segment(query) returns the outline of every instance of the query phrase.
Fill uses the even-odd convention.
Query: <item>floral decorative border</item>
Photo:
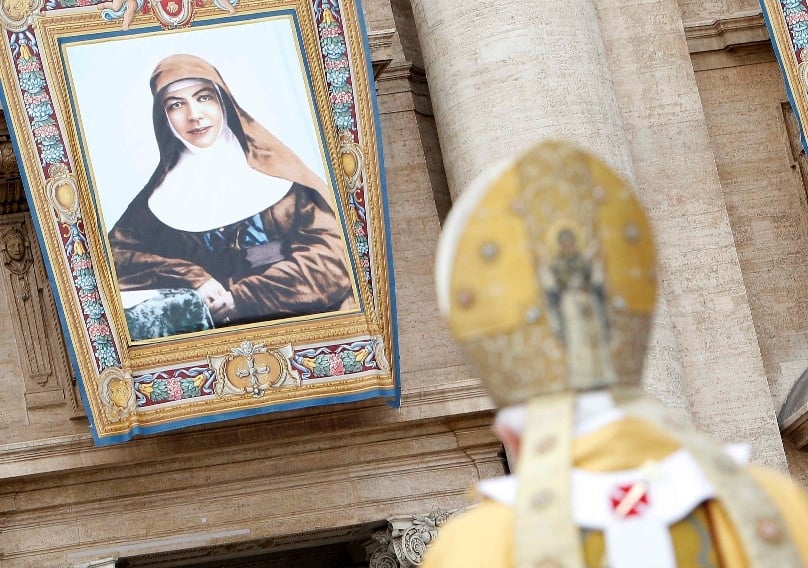
[[[340,4],[339,0],[313,0],[315,19],[320,38],[321,50],[335,126],[342,144],[350,148],[358,148],[360,140],[357,128],[354,89]],[[363,275],[373,291],[373,276],[368,237],[368,224],[366,206],[366,186],[361,175],[361,163],[357,165],[360,176],[349,185],[350,193],[349,204],[353,212],[351,229],[354,235]]]
[[[6,31],[22,96],[41,163],[43,167],[59,164],[67,168],[68,166],[63,139],[57,122],[49,88],[44,73],[38,45],[33,26],[18,32]]]
[[[353,342],[309,348],[295,349],[289,361],[291,368],[299,374],[300,378],[303,382],[318,379],[343,379],[355,375],[363,375],[374,372],[388,372],[383,361],[378,360],[377,353],[381,346],[381,341],[377,337]],[[215,395],[216,377],[214,370],[207,364],[165,370],[133,376],[133,381],[138,409],[179,401]]]
[[[805,0],[780,0],[781,7],[784,20],[788,29],[794,53],[798,63],[804,61],[808,55],[808,22],[808,2]]]
[[[95,361],[99,371],[112,367],[120,366],[120,357],[115,345],[109,322],[102,303],[95,276],[95,272],[90,255],[87,249],[87,239],[83,229],[83,222],[79,219],[76,223],[69,225],[60,222],[62,239],[69,261],[71,272],[89,337],[94,350]]]
[[[56,118],[54,106],[43,70],[39,49],[33,27],[18,32],[6,31],[22,95],[22,99],[30,125],[40,163],[47,180],[70,172],[62,135]],[[97,369],[101,371],[108,367],[120,365],[120,357],[115,345],[109,322],[103,306],[95,277],[95,271],[87,246],[87,239],[82,220],[78,218],[72,223],[59,222],[59,231],[70,268],[76,292],[93,349]]]
[[[144,374],[133,378],[134,389],[138,408],[143,408],[163,403],[214,395],[215,373],[208,365],[179,368]]]
[[[353,374],[358,374],[376,370],[379,371],[383,370],[376,356],[376,352],[379,342],[376,338],[367,340],[308,349],[296,350],[291,360],[292,367],[299,372],[303,381],[315,379],[338,377]]]

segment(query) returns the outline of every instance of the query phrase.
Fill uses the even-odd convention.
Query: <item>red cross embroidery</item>
[[[634,516],[641,516],[644,511],[649,505],[649,501],[647,487],[644,483],[640,482],[631,485],[618,485],[612,492],[610,499],[613,511],[620,517],[624,518]]]

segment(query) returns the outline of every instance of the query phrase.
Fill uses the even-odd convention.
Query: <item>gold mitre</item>
[[[637,385],[640,381],[655,302],[656,288],[655,250],[649,221],[631,189],[608,165],[586,152],[561,141],[543,142],[515,159],[497,167],[476,179],[454,205],[445,223],[438,250],[436,275],[440,306],[452,332],[498,406],[514,405],[541,394],[592,389],[616,385]]]

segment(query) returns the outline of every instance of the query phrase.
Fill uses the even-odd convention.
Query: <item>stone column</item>
[[[566,139],[597,153],[633,184],[635,180],[630,147],[622,121],[596,7],[592,0],[571,0],[549,9],[533,0],[503,0],[491,5],[451,0],[411,0],[451,192],[454,197],[488,165],[548,136]],[[685,415],[689,415],[677,345],[665,304],[661,300],[651,341],[646,377],[648,389]]]
[[[600,155],[635,185],[654,222],[659,246],[662,305],[649,356],[649,390],[661,396],[668,405],[691,409],[697,424],[725,440],[752,442],[756,459],[783,467],[784,456],[728,218],[676,0],[571,0],[550,8],[531,0],[506,0],[484,5],[453,0],[410,0],[421,46],[451,192],[456,196],[487,165],[549,135],[568,139]]]
[[[683,25],[678,0],[595,0],[623,121],[630,144],[636,182],[656,229],[661,279],[684,373],[685,388],[696,425],[725,441],[741,441],[753,444],[755,460],[785,469],[785,457],[733,234],[691,60],[683,30]]]
[[[495,3],[463,2],[452,0],[411,0],[440,138],[450,189],[455,196],[489,164],[547,136],[564,138],[590,149],[610,163],[629,179],[633,179],[628,145],[621,123],[596,10],[592,0],[570,0],[551,7],[533,0],[501,0]]]

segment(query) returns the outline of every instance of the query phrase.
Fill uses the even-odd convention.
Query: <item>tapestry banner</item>
[[[100,445],[126,441],[134,436],[257,414],[381,397],[397,405],[399,392],[393,280],[380,137],[369,46],[358,0],[0,0],[3,102],[21,170],[95,442]]]
[[[789,99],[800,129],[801,144],[804,151],[808,153],[808,145],[806,141],[806,132],[808,128],[808,0],[760,0],[763,13],[774,50],[780,65]]]

